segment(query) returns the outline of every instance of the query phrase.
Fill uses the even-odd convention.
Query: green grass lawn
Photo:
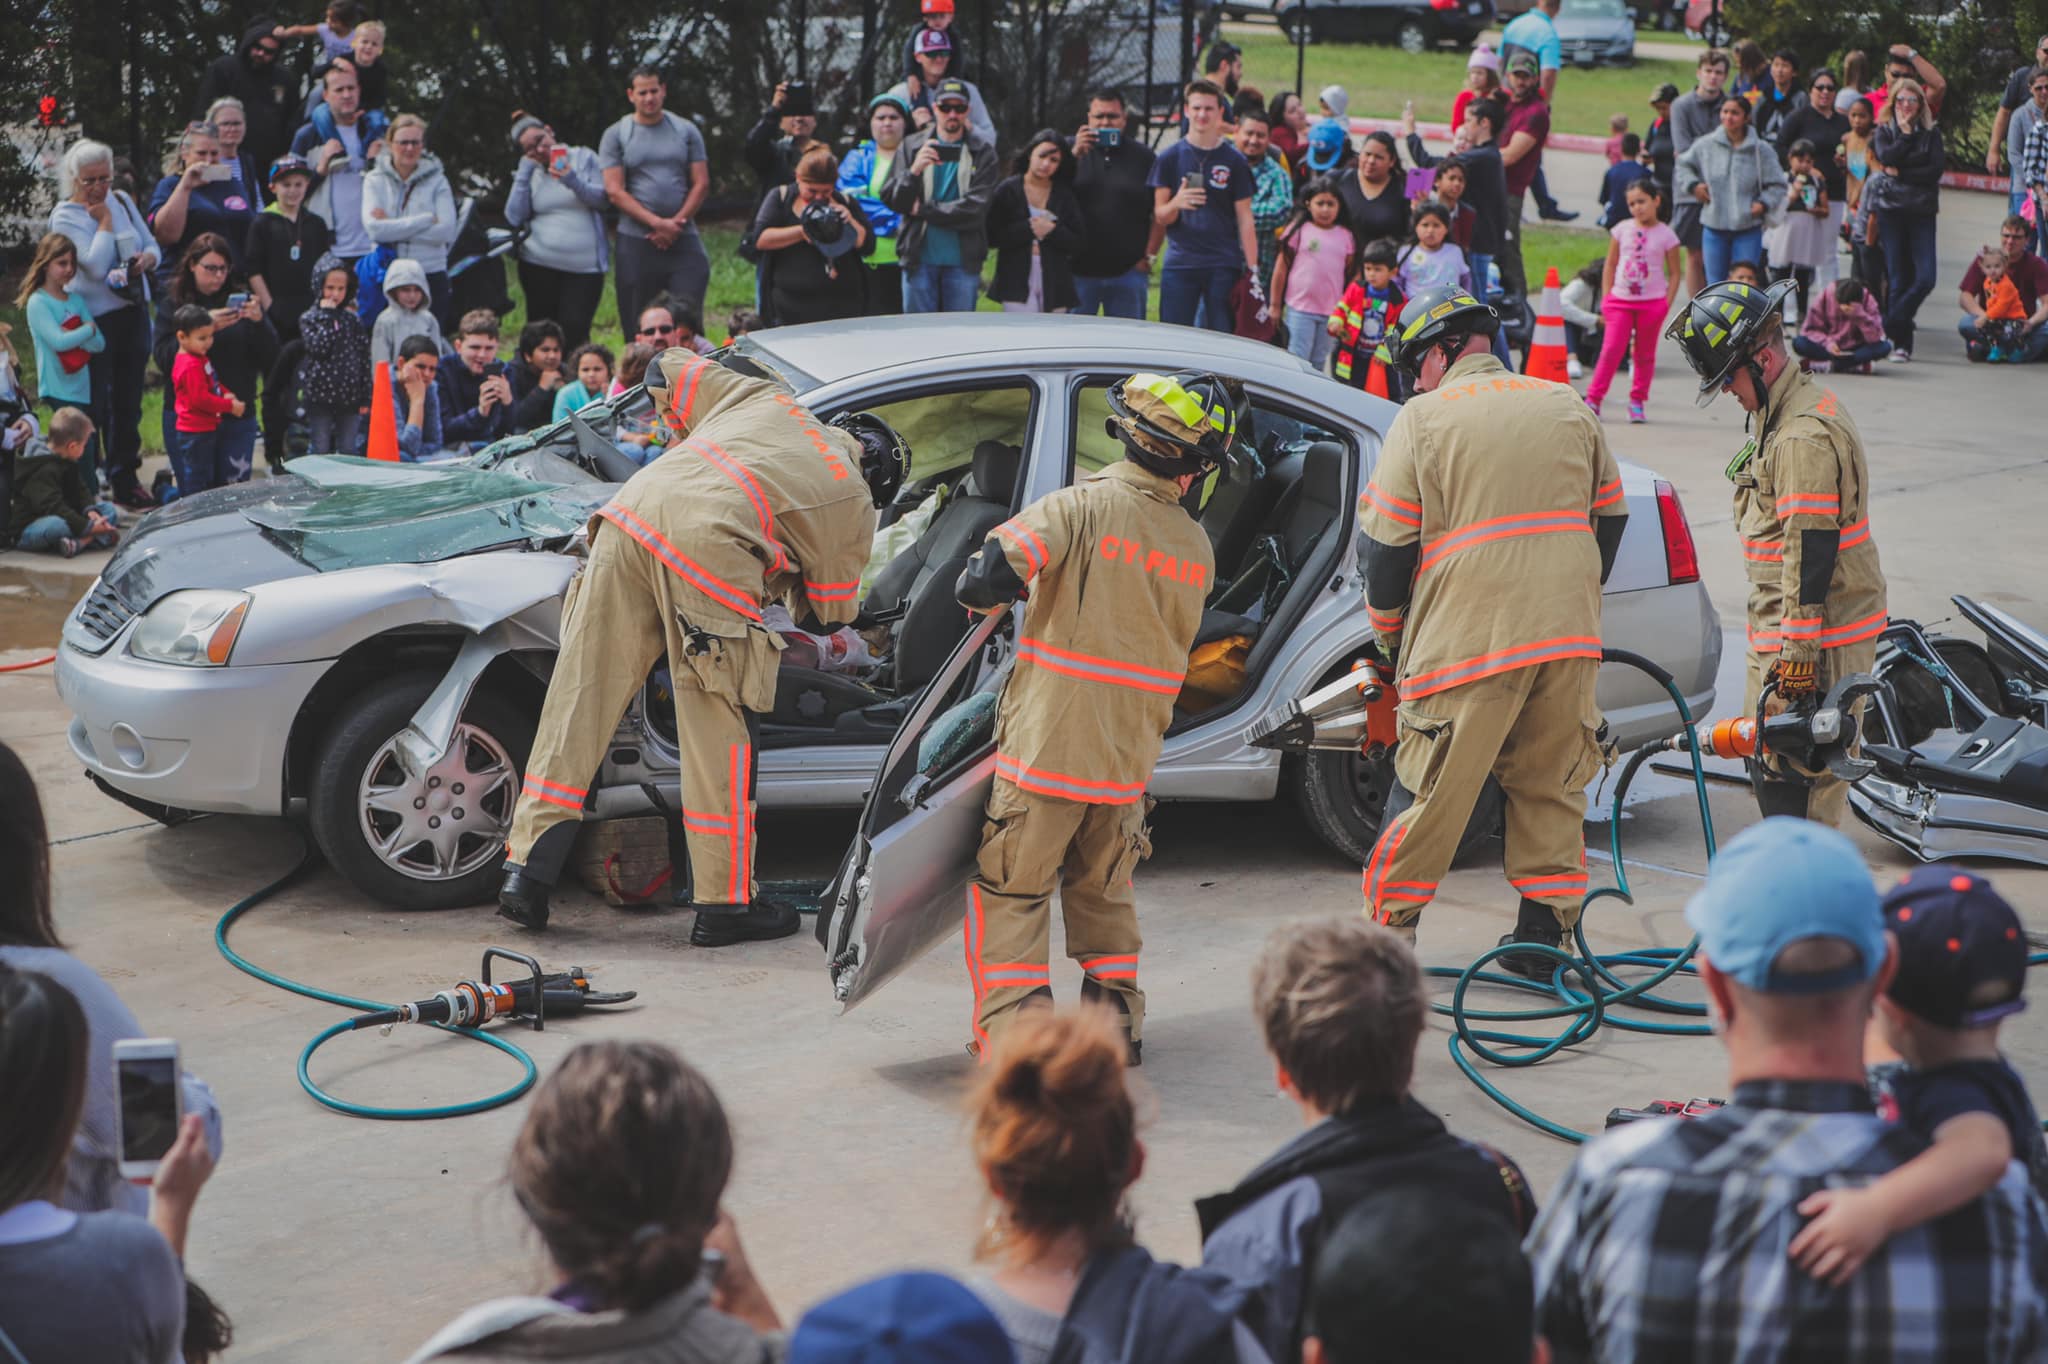
[[[1413,99],[1421,122],[1446,122],[1454,96],[1466,81],[1466,55],[1457,52],[1405,53],[1392,46],[1326,42],[1307,46],[1303,81],[1313,116],[1315,91],[1333,82],[1344,86],[1351,95],[1350,114],[1365,117],[1399,117],[1405,101]],[[1643,58],[1630,67],[1567,68],[1560,73],[1553,110],[1553,131],[1606,136],[1611,115],[1624,112],[1638,131],[1649,124],[1648,96],[1665,80],[1689,89],[1692,78],[1691,63]],[[1245,80],[1269,95],[1294,86],[1296,51],[1277,30],[1244,34]]]

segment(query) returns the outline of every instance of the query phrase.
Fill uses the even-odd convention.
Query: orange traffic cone
[[[398,462],[400,458],[396,428],[395,405],[391,390],[389,362],[378,362],[375,367],[368,439],[366,452],[369,459]]]
[[[1366,392],[1374,396],[1390,399],[1386,367],[1376,355],[1367,361]]]
[[[1553,265],[1548,269],[1541,301],[1536,312],[1534,330],[1524,372],[1529,376],[1560,383],[1568,383],[1567,346],[1562,317],[1561,284],[1558,269]]]

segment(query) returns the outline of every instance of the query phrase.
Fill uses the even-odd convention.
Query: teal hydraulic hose
[[[538,1069],[531,1057],[520,1048],[496,1036],[478,1030],[431,1024],[426,1026],[496,1048],[521,1063],[524,1073],[516,1083],[491,1096],[466,1102],[424,1107],[391,1108],[357,1104],[336,1097],[321,1089],[310,1077],[309,1062],[315,1051],[336,1036],[353,1030],[353,1022],[345,1020],[317,1034],[300,1053],[296,1071],[302,1088],[319,1103],[338,1112],[362,1118],[404,1121],[436,1119],[479,1113],[508,1104],[523,1096],[537,1081]],[[260,981],[295,994],[365,1013],[390,1009],[394,1005],[328,991],[287,978],[253,964],[228,945],[229,930],[244,915],[298,879],[317,859],[309,843],[298,862],[281,876],[235,903],[218,921],[214,936],[217,949],[230,964]]]
[[[1511,944],[1490,949],[1465,968],[1426,968],[1429,976],[1456,979],[1450,1004],[1431,1004],[1433,1012],[1451,1017],[1456,1031],[1447,1043],[1454,1063],[1482,1093],[1516,1117],[1543,1132],[1574,1144],[1584,1142],[1588,1135],[1558,1123],[1514,1100],[1481,1073],[1473,1057],[1510,1069],[1532,1065],[1590,1039],[1602,1025],[1659,1035],[1704,1036],[1712,1031],[1703,1023],[1660,1023],[1610,1014],[1616,1006],[1694,1018],[1705,1017],[1704,1005],[1662,998],[1651,992],[1677,973],[1691,974],[1696,938],[1682,949],[1650,948],[1596,956],[1585,937],[1586,910],[1603,897],[1634,903],[1622,851],[1621,828],[1623,802],[1639,769],[1658,749],[1642,749],[1631,756],[1617,782],[1610,809],[1610,852],[1617,884],[1589,890],[1573,933],[1577,955],[1541,945]],[[1715,851],[1715,836],[1694,716],[1671,674],[1650,660],[1623,650],[1607,649],[1602,659],[1636,668],[1657,680],[1668,692],[1681,719],[1687,743],[1706,852],[1710,860]],[[1467,1007],[1466,993],[1474,982],[1533,992],[1552,1002],[1543,1007],[1518,1010],[1478,1010]],[[1540,954],[1557,962],[1547,984],[1483,969],[1508,952]],[[1472,1024],[1534,1023],[1548,1020],[1569,1020],[1555,1036],[1475,1029]],[[1618,968],[1649,969],[1653,974],[1632,984],[1613,974]],[[1585,985],[1583,991],[1569,980],[1574,976]]]

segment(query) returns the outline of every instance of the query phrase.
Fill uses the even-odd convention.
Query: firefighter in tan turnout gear
[[[1697,295],[1667,329],[1701,378],[1700,405],[1727,390],[1751,415],[1754,434],[1725,471],[1734,485],[1734,518],[1748,576],[1746,713],[1774,713],[1813,702],[1844,676],[1874,671],[1877,639],[1888,622],[1886,588],[1868,518],[1869,479],[1859,432],[1835,394],[1804,373],[1786,351],[1779,311],[1794,286],[1788,281],[1763,290],[1738,282],[1717,283]],[[1762,755],[1751,761],[1751,778],[1762,814],[1792,814],[1839,826],[1848,788],[1829,772],[1803,776]]]
[[[1424,291],[1406,304],[1395,331],[1395,360],[1419,390],[1395,419],[1360,504],[1359,562],[1383,665],[1398,690],[1397,783],[1362,882],[1368,915],[1409,937],[1447,870],[1487,777],[1496,777],[1505,796],[1505,871],[1520,900],[1516,931],[1500,940],[1557,946],[1577,918],[1587,886],[1583,838],[1584,788],[1603,762],[1595,687],[1600,655],[1601,585],[1612,565],[1627,515],[1620,475],[1596,419],[1569,386],[1513,375],[1490,353],[1498,315],[1460,288]],[[1554,961],[1535,953],[1508,953],[1499,962],[1523,974],[1548,975]]]
[[[993,1038],[1034,997],[1049,1002],[1050,899],[1060,891],[1068,955],[1084,969],[1083,996],[1116,1006],[1128,1031],[1131,1062],[1140,1056],[1145,997],[1138,984],[1141,941],[1132,882],[1133,867],[1148,851],[1145,793],[1184,677],[1215,567],[1210,540],[1180,503],[1190,485],[1237,452],[1235,400],[1213,375],[1139,373],[1110,388],[1108,432],[1122,442],[1125,459],[1035,503],[996,528],[962,573],[956,591],[961,604],[979,611],[1026,598],[1016,637],[1016,664],[1001,697],[996,724],[997,768],[967,910],[964,953],[973,993],[973,1050],[985,1060]]]
[[[773,710],[781,637],[762,626],[764,604],[783,599],[798,622],[847,623],[857,615],[858,586],[876,528],[876,508],[891,500],[907,469],[907,449],[885,422],[864,412],[822,423],[772,382],[747,376],[684,349],[670,349],[649,372],[648,391],[674,446],[631,478],[591,520],[589,557],[565,598],[560,647],[513,820],[499,913],[533,930],[546,927],[549,897],[571,850],[592,782],[627,704],[665,653],[671,670],[681,759],[681,813],[696,920],[690,940],[699,947],[786,936],[800,924],[796,907],[755,895],[754,860],[755,715]]]

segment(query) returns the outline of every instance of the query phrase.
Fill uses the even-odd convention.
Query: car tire
[[[1306,16],[1298,9],[1284,14],[1280,17],[1279,26],[1286,40],[1291,44],[1312,45],[1320,40],[1317,24],[1311,16]]]
[[[1733,41],[1732,27],[1724,17],[1709,14],[1701,23],[1701,38],[1712,48],[1727,49]]]
[[[362,892],[397,909],[423,911],[486,903],[493,898],[501,877],[503,839],[535,735],[535,719],[499,695],[480,689],[471,696],[442,769],[482,774],[490,789],[432,798],[461,800],[441,817],[466,821],[448,875],[414,869],[425,843],[384,853],[373,845],[371,830],[389,814],[370,807],[366,791],[372,763],[391,774],[390,746],[438,683],[438,674],[414,671],[378,682],[353,699],[321,740],[309,793],[309,819],[312,835],[331,865]],[[448,782],[450,792],[463,783]]]
[[[1395,32],[1395,43],[1403,52],[1411,54],[1422,54],[1430,51],[1434,45],[1429,30],[1420,20],[1409,19],[1402,22]]]
[[[1363,867],[1379,836],[1388,795],[1394,778],[1391,754],[1375,762],[1357,751],[1311,750],[1294,763],[1295,799],[1315,835],[1348,861]],[[1459,844],[1457,859],[1466,858],[1500,830],[1505,799],[1495,779],[1487,778]]]

